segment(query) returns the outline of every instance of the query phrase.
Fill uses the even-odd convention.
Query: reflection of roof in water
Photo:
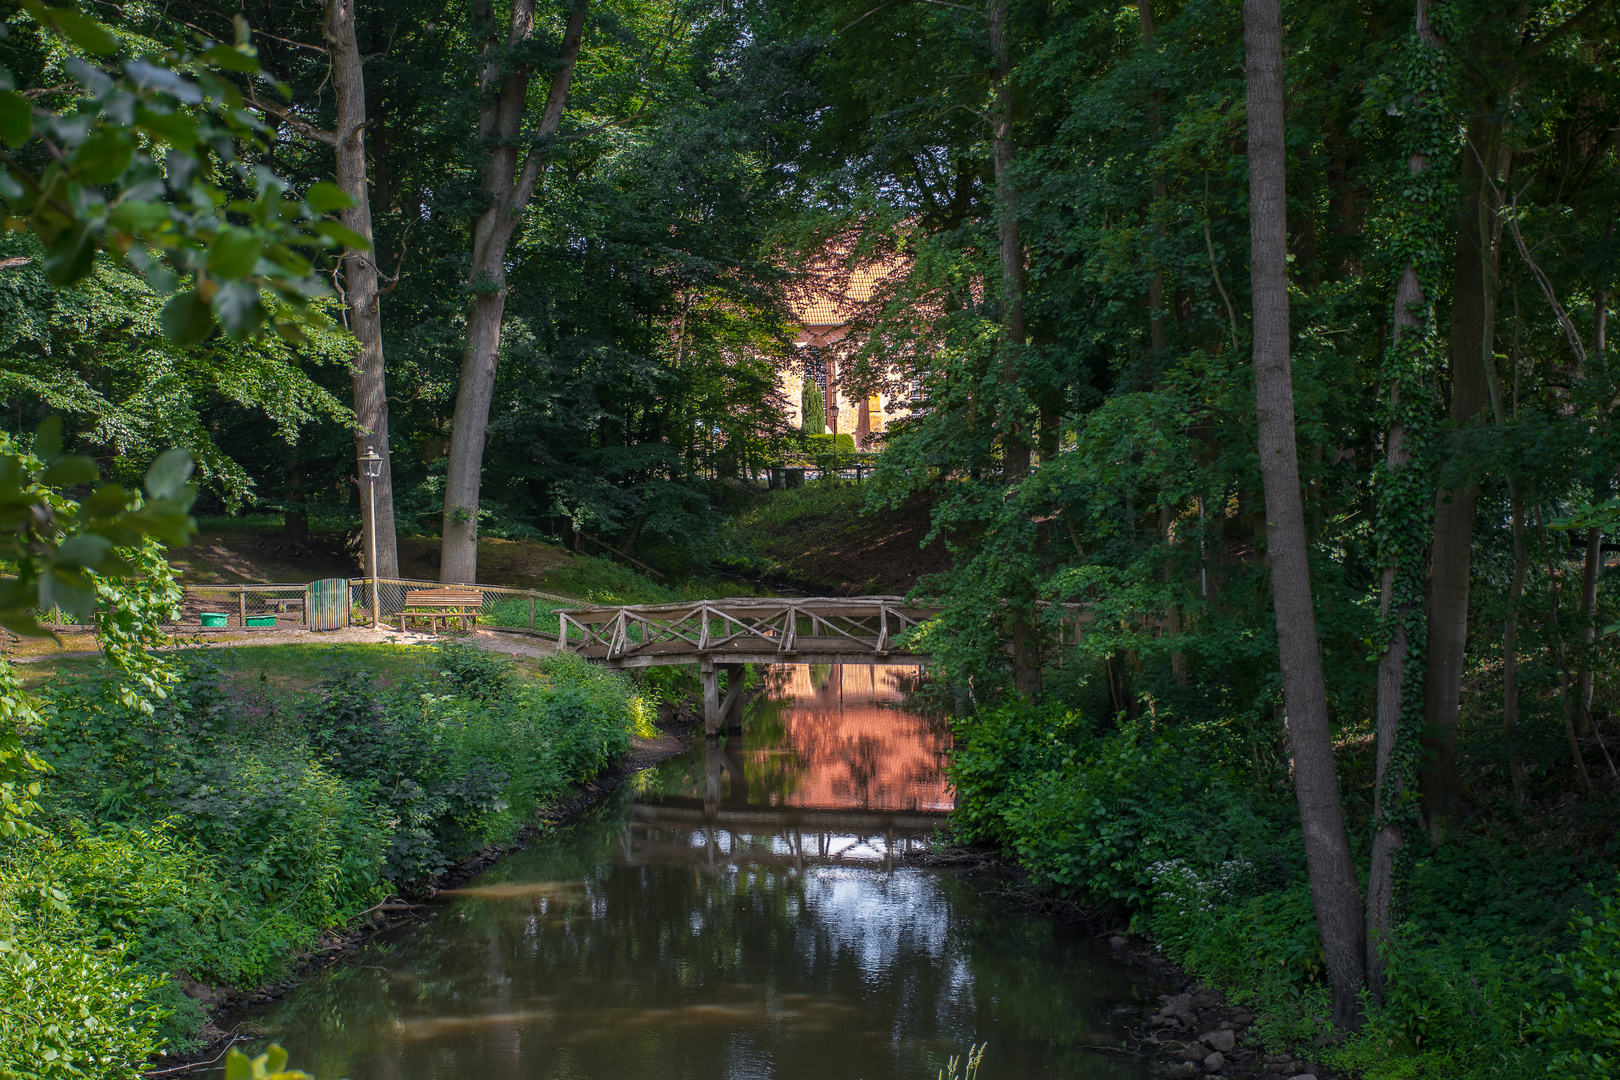
[[[854,665],[819,667],[797,665],[786,667],[782,693],[793,698],[785,710],[787,741],[798,758],[810,767],[783,802],[789,806],[886,810],[948,811],[954,804],[941,770],[950,747],[950,734],[933,731],[925,718],[892,705],[902,699],[897,680],[915,674],[915,668]]]

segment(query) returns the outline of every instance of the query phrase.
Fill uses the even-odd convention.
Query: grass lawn
[[[677,582],[653,576],[607,557],[576,553],[538,539],[513,540],[484,537],[479,540],[478,575],[480,584],[537,590],[580,599],[584,603],[658,603],[759,593],[758,587],[732,580],[699,576]],[[171,549],[170,560],[185,584],[299,583],[327,577],[353,577],[361,573],[353,553],[346,548],[346,532],[331,527],[337,522],[325,519],[313,523],[308,544],[299,549],[282,538],[280,519],[263,514],[235,518],[199,518],[200,532],[185,546]],[[401,535],[398,540],[400,575],[410,580],[433,581],[438,578],[439,538]],[[527,625],[526,602],[518,622],[514,613],[502,620],[502,625]]]
[[[326,644],[313,642],[306,644],[257,645],[239,648],[209,648],[208,654],[222,665],[231,680],[244,686],[261,683],[277,691],[294,692],[307,689],[351,671],[364,670],[374,672],[385,682],[427,670],[428,647],[412,645],[355,643]],[[26,687],[34,688],[57,674],[92,675],[99,669],[100,655],[77,654],[45,657],[16,667]],[[519,669],[531,675],[538,673],[534,663],[519,659]]]

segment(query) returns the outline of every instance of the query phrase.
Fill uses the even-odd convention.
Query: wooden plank
[[[405,608],[482,606],[483,597],[481,593],[462,590],[446,589],[444,590],[413,590],[405,592],[404,603]]]

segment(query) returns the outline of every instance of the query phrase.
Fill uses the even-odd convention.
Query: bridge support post
[[[725,673],[727,682],[727,692],[721,705],[722,719],[727,732],[741,733],[743,724],[743,705],[742,690],[746,669],[744,664],[726,664],[719,667]]]
[[[704,657],[700,662],[700,675],[704,704],[705,734],[709,737],[719,736],[722,716],[717,667],[712,658]]]

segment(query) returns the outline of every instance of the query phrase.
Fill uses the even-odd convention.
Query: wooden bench
[[[440,619],[444,620],[447,628],[451,619],[460,619],[463,631],[470,631],[475,623],[482,601],[482,593],[471,590],[446,588],[409,590],[405,594],[403,610],[399,614],[401,633],[406,632],[408,619],[428,620],[430,632],[437,633]]]

